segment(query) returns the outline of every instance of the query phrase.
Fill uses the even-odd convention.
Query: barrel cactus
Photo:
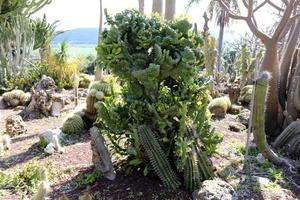
[[[24,106],[30,101],[31,95],[30,93],[26,93],[21,90],[12,90],[12,91],[4,93],[3,95],[3,99],[7,104],[8,106],[15,107],[20,105]]]
[[[80,115],[76,114],[74,114],[74,115],[67,119],[63,124],[62,128],[62,132],[71,135],[76,135],[81,133],[84,129],[84,123]]]
[[[112,17],[107,15],[107,21],[110,28],[103,31],[101,36],[102,40],[97,50],[104,65],[115,76],[119,78],[119,82],[122,87],[121,93],[108,100],[104,98],[102,102],[97,102],[97,119],[95,123],[99,128],[102,134],[106,135],[110,140],[110,145],[115,152],[128,157],[128,170],[137,167],[142,170],[145,176],[152,169],[166,187],[173,188],[183,186],[190,190],[197,188],[203,180],[213,177],[213,168],[208,156],[214,152],[216,145],[220,140],[209,124],[210,116],[207,110],[208,97],[210,81],[207,77],[198,75],[198,71],[204,63],[203,44],[201,36],[190,32],[192,25],[185,19],[162,22],[155,16],[149,18],[136,11],[127,10]]]
[[[227,97],[218,97],[220,98],[216,98],[211,101],[208,106],[209,111],[216,117],[225,117],[226,113],[230,110],[231,106],[231,102],[229,98]]]

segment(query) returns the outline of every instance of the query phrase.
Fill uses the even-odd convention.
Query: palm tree
[[[140,13],[143,14],[144,14],[144,10],[145,0],[138,0],[139,10]]]
[[[175,13],[176,9],[176,0],[165,0],[165,18],[166,20],[170,20],[174,18]]]
[[[162,11],[163,5],[163,0],[153,0],[152,7],[152,13],[159,13],[159,14],[162,19],[162,13],[163,9]]]
[[[230,20],[230,19],[227,12],[224,10],[216,0],[211,0],[208,6],[208,13],[210,14],[210,18],[212,18],[215,13],[216,17],[216,22],[220,27],[219,31],[218,44],[217,48],[218,52],[217,63],[216,67],[217,71],[220,71],[221,69],[222,50],[223,42],[224,31],[225,25],[228,25]],[[231,8],[237,13],[239,13],[239,9],[237,0],[225,0],[227,4]],[[201,0],[189,0],[187,6],[187,8],[189,8],[194,4],[199,4]]]
[[[57,31],[57,25],[59,21],[56,21],[52,23],[51,24],[47,22],[46,15],[44,15],[42,19],[39,18],[34,21],[33,20],[34,32],[34,43],[33,50],[39,49],[39,50],[41,61],[43,61],[47,58],[46,57],[50,52],[50,44],[53,39],[58,35],[64,32],[62,31]]]
[[[102,30],[103,28],[103,15],[102,0],[99,0],[100,6],[100,16],[99,25],[98,42],[98,46],[100,43]],[[95,81],[97,81],[102,80],[103,76],[103,69],[98,61],[99,61],[99,54],[97,54],[97,64],[95,74]]]

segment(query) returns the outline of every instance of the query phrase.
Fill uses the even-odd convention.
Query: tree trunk
[[[140,0],[138,1],[139,5],[139,12],[142,14],[144,14],[144,8],[145,0]]]
[[[260,72],[265,71],[266,71],[270,72],[272,77],[271,78],[269,82],[269,92],[266,104],[267,105],[265,113],[266,113],[265,118],[266,133],[271,136],[274,136],[278,134],[278,129],[277,131],[278,125],[277,120],[279,104],[278,95],[278,90],[279,70],[277,48],[276,46],[277,42],[271,41],[267,44],[265,44],[266,49],[264,57],[260,67]]]
[[[161,18],[162,18],[162,13],[163,1],[161,0],[153,0],[152,9],[152,13],[157,13],[155,12],[159,13]]]
[[[224,34],[225,20],[224,22],[225,15],[224,17],[225,13],[226,12],[222,11],[220,23],[219,35],[218,40],[218,45],[217,50],[218,52],[217,63],[216,67],[218,72],[222,71],[221,70],[221,67],[222,53],[223,38]]]
[[[294,28],[291,32],[288,38],[290,38],[289,39],[285,47],[284,54],[283,52],[282,58],[280,64],[281,75],[280,76],[280,83],[279,88],[280,86],[279,93],[279,98],[280,104],[283,109],[285,109],[285,102],[287,98],[287,80],[290,69],[291,60],[292,60],[293,53],[296,47],[298,38],[300,33],[300,19],[298,19]]]
[[[103,27],[103,15],[102,0],[98,1],[100,2],[100,17],[99,26],[98,41],[98,45],[100,44],[101,36],[102,29]],[[95,80],[96,81],[102,80],[103,78],[103,69],[104,68],[100,67],[99,62],[97,66],[96,64]],[[97,55],[97,60],[99,60],[99,52]]]
[[[172,20],[174,17],[176,10],[176,0],[165,0],[165,19],[168,20]]]

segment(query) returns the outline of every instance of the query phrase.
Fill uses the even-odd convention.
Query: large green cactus
[[[256,81],[255,85],[255,89],[253,107],[252,118],[253,132],[254,140],[258,148],[261,152],[263,156],[267,158],[269,160],[277,164],[281,164],[285,161],[279,157],[278,157],[276,153],[274,153],[268,144],[266,139],[265,126],[265,122],[264,118],[265,114],[265,103],[267,94],[268,84],[269,80],[271,76],[268,72],[263,72],[260,76]]]

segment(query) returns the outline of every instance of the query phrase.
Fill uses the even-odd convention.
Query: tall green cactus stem
[[[265,158],[266,158],[270,161],[276,164],[281,164],[284,162],[282,158],[278,157],[276,153],[273,152],[268,144],[266,139],[265,126],[265,122],[264,118],[265,114],[265,105],[269,79],[271,78],[270,74],[267,72],[262,72],[260,76],[256,81],[255,86],[255,92],[253,106],[252,120],[254,140],[258,148],[261,152]]]
[[[142,145],[146,152],[148,157],[149,157],[151,164],[154,169],[154,170],[161,180],[165,186],[174,189],[178,188],[180,186],[180,182],[173,170],[165,154],[157,140],[157,139],[151,129],[144,125],[141,125],[138,129],[138,131]]]
[[[213,76],[213,74],[215,66],[217,55],[216,45],[216,41],[215,38],[211,37],[212,36],[207,36],[205,41],[204,46],[203,48],[205,57],[204,58],[205,65],[206,71],[206,75],[211,76]]]
[[[274,147],[279,148],[280,148],[287,144],[297,136],[300,135],[300,122],[298,121],[294,121],[286,127],[282,133],[278,136],[273,144]]]
[[[192,146],[191,149],[190,153],[189,151],[185,162],[184,173],[184,182],[185,188],[192,191],[199,187],[200,183],[200,181],[202,178],[200,174],[199,169],[197,157],[197,154],[194,146]]]

